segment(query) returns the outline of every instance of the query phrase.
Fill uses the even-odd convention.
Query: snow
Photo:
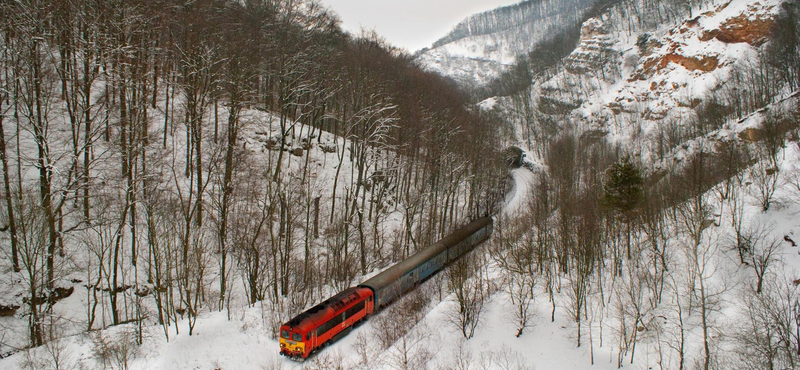
[[[763,0],[751,1],[733,0],[719,4],[718,11],[712,11],[704,13],[705,17],[701,18],[700,23],[703,28],[712,29],[720,27],[726,20],[739,16],[742,13],[743,5],[746,5],[749,12],[748,19],[755,20],[758,16],[770,14],[774,14],[778,9],[777,5],[783,2],[779,0]]]
[[[506,196],[505,203],[500,214],[504,217],[511,217],[521,215],[530,200],[531,194],[535,185],[536,178],[535,174],[525,167],[521,167],[511,171],[510,175],[513,181],[513,185],[512,189]]]
[[[491,98],[486,99],[478,104],[478,105],[480,109],[488,111],[493,109],[497,106],[498,102],[498,99],[493,97]]]
[[[514,308],[509,305],[508,300],[504,293],[498,293],[487,303],[482,315],[483,319],[474,337],[464,343],[472,356],[471,363],[476,369],[482,358],[487,358],[491,354],[505,355],[504,351],[508,350],[511,358],[519,356],[521,365],[528,369],[545,370],[549,369],[580,370],[590,368],[599,370],[616,369],[616,365],[604,360],[610,357],[610,352],[600,349],[595,349],[596,366],[592,366],[588,346],[576,347],[571,330],[572,326],[568,319],[558,314],[554,322],[550,322],[549,317],[550,313],[548,303],[544,299],[535,304],[535,325],[529,328],[519,337],[515,337],[516,329],[505,316]],[[437,335],[445,340],[438,341],[442,344],[434,361],[441,366],[452,363],[459,344],[464,342],[460,331],[447,323],[445,312],[454,302],[445,301],[429,313],[420,324],[437,328]],[[490,369],[502,369],[497,363]],[[444,338],[454,338],[449,341]]]
[[[604,347],[599,346],[600,328],[595,324],[595,339],[591,342],[584,338],[582,347],[575,347],[575,324],[566,316],[560,297],[554,323],[550,321],[550,305],[542,294],[536,297],[534,323],[518,338],[514,336],[516,329],[507,317],[512,308],[505,292],[501,291],[492,296],[486,305],[474,338],[464,342],[458,329],[447,321],[445,313],[454,303],[450,296],[433,305],[417,327],[428,330],[431,336],[428,343],[436,343],[436,350],[430,368],[442,368],[454,362],[459,345],[465,346],[475,369],[483,361],[499,357],[517,358],[530,369],[555,369],[572,370],[589,369],[608,370],[616,368],[614,340],[606,338]],[[148,369],[156,370],[177,368],[202,370],[227,369],[314,369],[320,362],[333,361],[347,368],[358,367],[359,359],[356,351],[359,334],[370,335],[374,329],[372,319],[306,363],[299,364],[278,356],[278,344],[271,336],[265,319],[270,313],[266,306],[234,309],[228,319],[228,312],[206,312],[199,317],[195,334],[187,336],[185,320],[177,324],[183,331],[178,335],[172,332],[168,342],[157,326],[146,327],[145,344],[128,365],[131,370]],[[748,197],[746,215],[750,222],[772,225],[775,238],[800,233],[800,205],[797,201],[798,194],[785,185],[776,193],[779,206],[763,214],[752,197]],[[97,368],[98,362],[93,343],[94,333],[67,337],[62,344],[67,365]],[[511,218],[524,205],[534,183],[535,173],[521,167],[510,172],[515,184],[503,213]],[[0,361],[0,367],[7,369],[21,369],[30,359],[46,361],[47,348],[36,348],[27,353],[23,351]],[[785,244],[781,251],[782,268],[791,274],[797,274],[800,267],[800,256],[795,249]],[[786,173],[800,169],[800,147],[791,142],[782,156]],[[653,348],[643,339],[641,353],[631,368],[646,369],[653,365],[652,358],[645,354]],[[103,330],[102,335],[118,338],[131,331],[129,324]],[[728,292],[726,313],[737,315],[735,304],[738,290]],[[77,294],[61,302],[80,312],[80,298]],[[749,271],[743,269],[724,279],[748,281]],[[391,364],[376,362],[369,369],[392,369]],[[386,359],[391,348],[374,354],[374,359]],[[605,335],[612,339],[612,323],[606,322]],[[720,323],[735,321],[735,315]],[[714,233],[724,234],[723,226]],[[437,280],[430,280],[425,285],[436,284]],[[698,338],[694,332],[691,337],[695,343]],[[591,365],[592,352],[595,361]]]
[[[430,368],[442,368],[454,362],[454,353],[462,343],[472,355],[472,370],[490,356],[501,354],[511,358],[518,357],[524,365],[540,370],[617,369],[613,318],[602,324],[595,322],[584,328],[584,336],[591,329],[597,337],[590,341],[585,336],[580,347],[576,347],[575,324],[566,314],[563,293],[556,297],[557,308],[554,322],[550,321],[550,304],[540,290],[534,305],[535,325],[516,338],[516,329],[507,316],[513,309],[506,293],[501,290],[490,297],[475,336],[465,343],[458,329],[446,320],[445,313],[454,303],[452,297],[445,296],[441,302],[432,302],[424,318],[416,327],[430,332],[428,343],[436,349]],[[333,361],[345,368],[391,369],[393,364],[378,361],[372,366],[360,366],[357,351],[359,334],[370,335],[375,329],[372,319],[307,363],[298,364],[278,356],[278,343],[273,338],[270,317],[279,314],[260,304],[250,308],[238,301],[229,313],[204,309],[198,320],[195,333],[189,337],[186,320],[178,321],[179,335],[170,327],[170,340],[166,339],[159,326],[146,325],[144,345],[129,363],[130,369],[290,369],[315,368],[320,362]],[[631,106],[645,102],[648,109],[680,114],[679,100],[701,96],[724,80],[729,67],[755,50],[747,44],[724,44],[716,40],[700,42],[696,32],[677,33],[671,40],[681,42],[680,53],[694,56],[719,55],[725,67],[711,73],[692,72],[673,64],[646,81],[627,81],[634,69],[623,69],[620,77],[610,84],[592,80],[597,91],[579,109],[580,115],[587,120],[598,116],[617,96],[629,99]],[[789,174],[800,173],[800,145],[791,141],[780,157],[784,179],[776,195],[776,204],[765,214],[752,196],[747,197],[746,219],[750,225],[761,224],[772,227],[771,236],[780,240],[787,234],[800,242],[800,192],[787,183]],[[738,266],[730,251],[721,251],[719,257],[720,278],[739,284],[724,295],[726,318],[720,319],[718,335],[723,338],[734,330],[740,310],[741,291],[752,281],[750,269]],[[101,368],[93,339],[98,335],[130,339],[131,325],[122,325],[97,332],[71,335],[59,341],[68,366],[93,369]],[[507,195],[500,216],[510,220],[523,214],[536,184],[538,174],[524,167],[510,171],[513,188]],[[740,122],[731,123],[723,129],[675,149],[659,163],[654,160],[654,167],[669,167],[674,162],[688,157],[701,146],[718,139],[734,137],[745,128],[757,126],[762,117],[755,114]],[[248,111],[243,118],[249,125],[243,139],[252,151],[268,152],[258,138],[270,137],[278,128],[279,117],[264,112]],[[60,327],[67,333],[80,332],[86,304],[86,289],[77,286],[74,294],[56,305],[63,321]],[[45,362],[53,347],[18,351],[10,358],[0,359],[1,369],[23,369],[30,360]],[[336,155],[328,156],[315,146],[310,162],[318,169],[313,175],[321,185],[330,182],[336,170]],[[782,242],[777,276],[798,277],[800,266],[799,250]],[[700,28],[709,29],[742,12],[749,3],[743,0],[733,0],[722,11],[700,18]],[[642,369],[655,368],[654,343],[644,337],[634,363],[625,368]],[[0,340],[20,345],[6,337],[7,332],[25,333],[25,321],[0,318]],[[731,235],[725,215],[717,201],[717,224],[710,232],[723,241]],[[20,301],[22,296],[10,280],[0,279],[0,291],[14,302]],[[610,139],[625,143],[630,140],[632,128],[620,126]],[[399,212],[391,214],[383,226],[386,234],[403,219]],[[651,82],[678,85],[674,92],[650,91]],[[631,51],[633,37],[619,37],[615,49]],[[481,103],[482,109],[494,109],[503,104],[502,99],[490,99]],[[393,348],[375,351],[373,358],[386,360]],[[698,334],[696,330],[689,332],[692,350],[697,349]],[[342,174],[351,173],[352,164],[345,155]],[[287,153],[284,159],[298,168],[302,162]],[[657,129],[657,121],[642,122],[645,131]],[[334,143],[338,139],[328,133],[322,133],[323,143]],[[462,53],[479,52],[456,45],[452,50]],[[771,0],[759,2],[767,9],[780,1]],[[608,338],[601,348],[599,338],[603,331]],[[298,136],[303,127],[299,124],[294,127]],[[429,280],[425,285],[438,284],[439,280]],[[796,100],[788,99],[785,104],[796,104]],[[265,131],[267,135],[257,135],[256,131]],[[69,278],[83,278],[73,273]],[[689,351],[694,357],[699,351]],[[499,364],[488,368],[500,369]]]
[[[563,1],[545,0],[539,3],[519,4],[512,6],[515,12],[502,12],[500,8],[485,14],[497,23],[489,26],[490,31],[483,33],[479,32],[453,40],[429,49],[424,49],[417,54],[417,59],[424,68],[452,78],[467,86],[481,86],[497,77],[516,61],[517,57],[530,51],[537,43],[558,32],[564,27],[577,22],[584,10],[590,5],[592,1],[574,0]],[[476,20],[469,18],[461,22],[454,31],[465,25]],[[441,40],[447,40],[453,37],[451,33]]]

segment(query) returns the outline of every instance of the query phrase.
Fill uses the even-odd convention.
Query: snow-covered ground
[[[134,332],[129,324],[89,333],[71,335],[43,347],[20,351],[8,358],[0,359],[1,369],[53,368],[53,358],[63,361],[60,368],[193,369],[311,369],[332,368],[397,369],[397,352],[404,343],[397,342],[389,349],[373,348],[363,352],[363,338],[374,338],[381,313],[308,362],[300,365],[278,356],[278,343],[273,338],[272,321],[276,314],[266,305],[247,306],[240,301],[220,313],[208,307],[200,315],[193,335],[189,337],[185,318],[171,328],[169,342],[158,326],[146,326],[143,347],[132,346]],[[507,294],[501,289],[490,297],[481,316],[481,323],[472,339],[464,342],[460,330],[446,320],[446,313],[454,304],[452,295],[431,300],[422,320],[414,326],[420,340],[415,345],[432,349],[428,369],[457,368],[457,359],[467,360],[468,366],[459,369],[617,369],[618,346],[615,340],[616,323],[609,308],[605,313],[607,321],[592,321],[584,329],[582,346],[577,348],[575,324],[566,313],[566,292],[556,296],[557,308],[554,322],[550,321],[550,304],[540,288],[534,304],[534,325],[517,338],[515,329],[508,316],[513,309]],[[727,289],[722,295],[720,315],[716,320],[714,333],[723,352],[732,346],[728,340],[735,332],[743,317],[741,298],[753,281],[752,267],[739,265],[735,253],[728,248],[731,235],[728,207],[721,207],[712,190],[708,196],[714,209],[716,225],[708,230],[721,247],[714,259],[719,272],[712,280],[725,283]],[[744,213],[747,225],[767,225],[770,229],[770,236],[780,241],[786,236],[800,242],[800,192],[790,181],[800,170],[800,146],[791,141],[781,155],[781,180],[774,205],[768,212],[762,212],[754,197],[756,190],[749,175],[745,178],[746,209]],[[515,183],[507,198],[501,217],[512,219],[522,214],[536,182],[536,174],[526,169],[515,169],[510,175]],[[621,80],[579,110],[591,115],[607,108],[615,93],[649,94],[650,82]],[[671,41],[689,40],[681,50],[691,56],[706,55],[710,51],[728,59],[751,49],[742,45],[723,48],[713,39],[709,51],[699,46],[698,32],[688,29],[672,37]],[[263,143],[276,129],[276,117],[260,112],[249,112],[250,126],[244,140],[252,150],[266,152]],[[85,290],[77,289],[74,295],[56,304],[66,321],[61,326],[66,333],[79,332],[87,303]],[[787,242],[781,242],[776,264],[768,278],[778,281],[800,278],[800,254]],[[656,343],[649,328],[644,328],[634,364],[627,354],[623,362],[627,368],[642,369],[656,368]],[[688,82],[673,90],[696,92],[705,89],[710,79],[670,64],[662,78],[666,81]],[[309,163],[316,168],[312,175],[320,185],[330,182],[335,171],[336,154],[323,154],[316,146]],[[713,27],[748,3],[735,0],[719,12],[701,20],[700,27]],[[25,321],[0,318],[0,339],[5,342],[12,333],[25,333]],[[690,359],[695,360],[699,357],[697,318],[692,315],[688,334]],[[707,138],[733,137],[744,128],[758,123],[758,116]],[[692,152],[692,145],[677,149],[670,159],[685,158]],[[103,364],[103,343],[113,347],[117,356],[105,357],[108,363]],[[0,281],[3,294],[16,294],[11,281]],[[352,177],[352,164],[346,155],[340,170]],[[284,160],[293,162],[289,167],[300,168],[303,159],[287,154]],[[430,290],[443,282],[432,278],[422,286]],[[626,140],[630,132],[613,133],[615,140]],[[687,85],[694,80],[705,82],[694,91]],[[332,143],[337,139],[323,132],[323,142]],[[678,254],[678,235],[672,235],[672,245]],[[647,109],[665,105],[652,101]],[[386,221],[387,228],[400,220],[391,219]],[[361,353],[367,353],[369,361],[363,364]],[[623,46],[632,47],[634,40],[625,40]],[[627,78],[634,70],[622,71]],[[676,264],[676,271],[686,267],[682,264]],[[666,94],[651,93],[661,99]],[[266,136],[255,133],[265,130]]]
[[[466,359],[470,369],[616,369],[617,348],[613,339],[613,324],[606,322],[603,331],[597,322],[593,323],[594,337],[590,342],[585,336],[581,347],[576,347],[575,324],[568,318],[562,304],[565,297],[556,296],[558,306],[554,322],[550,321],[550,304],[543,293],[537,296],[534,306],[534,325],[526,330],[520,338],[515,337],[516,329],[507,316],[513,310],[506,293],[501,290],[490,297],[481,316],[481,322],[472,340],[464,341],[459,330],[447,320],[446,312],[454,303],[452,297],[445,296],[441,302],[432,301],[424,318],[414,328],[425,332],[422,344],[434,350],[428,369],[457,368],[457,361]],[[180,334],[171,333],[171,340],[167,341],[157,325],[146,328],[144,345],[129,354],[128,369],[312,369],[331,368],[394,369],[398,348],[370,349],[368,365],[362,363],[359,349],[363,346],[360,337],[374,337],[376,318],[371,319],[344,338],[305,363],[299,364],[278,356],[278,345],[268,327],[269,308],[257,306],[234,308],[230,311],[201,313],[194,335],[190,336],[185,332],[186,322],[179,322]],[[102,368],[98,353],[100,335],[110,342],[131,344],[134,331],[128,324],[97,332],[70,336],[53,345],[20,352],[0,362],[0,369],[22,369],[32,362],[38,362],[41,368],[46,368],[53,353],[60,353],[64,368]],[[783,185],[776,194],[776,204],[770,212],[763,213],[753,197],[747,196],[746,217],[749,223],[771,225],[774,238],[798,235],[800,227],[799,191]],[[729,316],[719,319],[718,335],[729,335],[734,328],[740,311],[739,292],[752,282],[750,269],[746,267],[738,268],[732,251],[722,251],[719,256],[720,266],[733,275],[721,277],[734,283],[726,294],[724,313]],[[515,186],[509,196],[504,212],[505,217],[513,217],[524,206],[536,176],[526,168],[512,171]],[[797,277],[800,260],[798,249],[782,243],[775,278],[787,275]],[[634,369],[651,369],[655,364],[653,342],[642,338],[636,362],[627,366]],[[800,149],[796,143],[790,143],[783,154],[782,166],[787,176],[800,168]],[[722,236],[727,235],[730,231],[723,222],[711,232]],[[420,288],[433,289],[432,284],[442,284],[441,280],[431,279]],[[125,359],[112,359],[108,366],[118,369]],[[82,310],[80,300],[71,297],[73,309]],[[697,334],[695,330],[689,335],[694,349],[697,344]],[[699,350],[689,354],[696,357]]]
[[[505,202],[500,215],[505,218],[519,216],[525,209],[529,205],[530,197],[536,182],[536,175],[530,170],[524,167],[511,170],[510,175],[513,181],[512,189],[506,196]]]
[[[427,69],[452,78],[466,86],[481,86],[496,78],[510,66],[514,64],[518,56],[524,55],[534,48],[536,44],[561,31],[566,27],[570,27],[580,21],[582,14],[595,1],[591,0],[545,0],[534,2],[524,2],[471,16],[460,23],[452,31],[432,47],[421,50],[415,58]]]
[[[600,347],[600,325],[594,323],[595,337],[591,343],[584,338],[583,345],[576,349],[575,324],[567,317],[561,303],[563,297],[556,298],[559,303],[554,322],[550,322],[550,305],[544,295],[538,295],[535,305],[534,324],[519,338],[514,336],[516,329],[507,317],[512,308],[505,293],[501,291],[493,295],[487,303],[474,337],[464,343],[459,329],[447,321],[445,313],[454,303],[447,295],[442,302],[433,302],[423,320],[415,327],[426,332],[424,344],[435,349],[428,368],[435,369],[453,367],[459,358],[469,360],[470,369],[481,369],[482,364],[490,364],[489,369],[616,369],[616,348],[612,339],[613,327],[606,322],[604,346]],[[396,365],[388,360],[396,356],[394,347],[384,350],[372,350],[369,365],[363,367],[359,353],[359,336],[374,336],[374,318],[303,365],[278,356],[278,344],[272,337],[265,318],[271,315],[268,308],[258,305],[249,308],[235,308],[230,312],[207,312],[200,315],[195,334],[190,336],[185,332],[186,322],[178,322],[181,334],[172,333],[170,341],[166,341],[158,326],[146,327],[145,344],[131,353],[126,368],[133,369],[316,369],[338,364],[342,368],[391,369]],[[70,336],[53,345],[20,352],[0,362],[0,369],[24,369],[27,363],[38,362],[41,368],[46,368],[53,353],[60,353],[65,368],[101,368],[98,353],[99,336],[118,343],[132,343],[133,329],[124,325],[98,332]],[[748,197],[746,215],[750,223],[760,223],[772,226],[773,236],[780,239],[800,233],[798,191],[783,185],[776,194],[777,204],[768,212],[763,214],[752,197]],[[735,297],[752,281],[748,267],[743,267],[723,279],[739,282],[727,294],[725,311],[731,316],[721,320],[720,334],[724,335],[733,329],[740,306]],[[515,182],[515,189],[507,204],[506,214],[509,218],[523,204],[533,182],[533,174],[524,168],[511,172]],[[779,269],[796,278],[800,261],[797,249],[785,243],[781,245]],[[649,370],[654,364],[652,343],[643,338],[639,357],[630,368]],[[788,175],[800,162],[800,149],[791,142],[784,154],[782,163]],[[719,257],[726,270],[736,265],[732,255],[723,252]],[[729,232],[723,224],[713,232],[724,236]],[[80,301],[71,297],[73,309],[82,310]],[[514,364],[525,367],[502,367],[502,361]],[[442,281],[434,279],[425,283],[426,287]],[[692,339],[696,345],[697,336],[694,332]],[[784,275],[776,271],[776,279]],[[593,351],[594,366],[590,363]]]

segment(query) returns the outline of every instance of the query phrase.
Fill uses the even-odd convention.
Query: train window
[[[328,323],[325,323],[316,329],[316,336],[319,337],[326,333],[329,328],[328,327]]]
[[[349,318],[353,316],[365,308],[365,301],[362,301],[347,310],[345,314],[346,318]]]
[[[289,339],[289,335],[288,331],[284,330],[281,330],[280,334],[281,338],[285,339]]]
[[[337,316],[321,325],[316,329],[316,333],[317,337],[324,335],[326,333],[332,329],[336,326],[342,323],[343,319],[342,320],[342,315],[337,315]]]
[[[298,333],[292,333],[292,340],[298,342],[302,341],[302,335]]]

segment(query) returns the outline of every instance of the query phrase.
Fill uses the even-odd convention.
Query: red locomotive
[[[374,304],[372,289],[360,287],[353,287],[345,290],[295,317],[280,328],[280,354],[293,359],[303,360],[316,351],[335,341],[349,332],[353,326],[360,322],[373,312]]]
[[[349,332],[355,324],[365,319],[369,315],[392,302],[443,268],[449,263],[465,255],[477,245],[488,239],[493,230],[493,218],[484,216],[456,230],[444,238],[374,276],[356,287],[349,288],[297,316],[280,328],[280,354],[296,360],[304,360],[314,352],[335,341]]]

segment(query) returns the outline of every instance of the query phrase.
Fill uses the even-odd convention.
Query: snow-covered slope
[[[527,53],[539,42],[565,28],[576,24],[582,15],[596,0],[529,0],[517,4],[474,15],[461,22],[447,35],[438,41],[430,48],[418,52],[417,59],[425,68],[453,78],[460,83],[473,86],[485,84],[515,62],[517,56]]]
[[[540,281],[531,310],[532,324],[519,338],[514,335],[517,329],[511,322],[510,314],[515,309],[503,288],[497,289],[487,301],[474,337],[466,342],[447,316],[456,304],[453,294],[434,297],[444,281],[434,278],[421,286],[417,291],[428,297],[419,322],[388,348],[381,348],[376,339],[387,315],[394,314],[405,306],[389,309],[372,318],[347,336],[304,364],[295,363],[278,356],[269,321],[273,313],[266,304],[249,307],[234,306],[227,312],[206,312],[200,315],[195,336],[177,335],[167,341],[156,326],[145,327],[145,343],[140,348],[133,345],[133,324],[119,326],[96,332],[66,337],[48,345],[21,352],[0,361],[3,369],[53,368],[52,358],[59,357],[61,367],[73,368],[182,369],[393,369],[403,368],[426,369],[607,370],[616,369],[619,355],[626,368],[636,369],[677,368],[676,338],[670,337],[679,303],[674,303],[668,283],[662,304],[644,317],[636,356],[619,348],[617,312],[612,308],[617,295],[609,295],[609,306],[603,309],[599,303],[606,301],[597,290],[590,295],[592,320],[586,323],[583,346],[576,347],[575,324],[567,314],[569,282],[565,280],[563,290],[555,295],[557,307],[554,321],[550,321],[551,307]],[[742,326],[748,323],[745,298],[752,286],[753,272],[750,266],[739,266],[734,250],[720,248],[712,259],[715,273],[710,279],[714,287],[726,287],[720,294],[713,325],[713,332],[722,368],[734,368],[736,352],[731,351]],[[748,225],[769,225],[768,239],[796,238],[800,225],[795,216],[800,211],[799,192],[786,186],[774,195],[781,205],[766,213],[760,211],[749,184],[744,186],[744,214]],[[786,278],[799,276],[800,256],[790,242],[780,242],[775,252],[769,284],[791,284]],[[715,211],[714,224],[705,232],[721,242],[731,236],[730,208],[716,198],[717,189],[712,189],[706,195]],[[680,314],[686,321],[686,362],[698,362],[701,355],[698,309]],[[532,176],[521,169],[514,172],[515,186],[519,189],[509,201],[509,207],[513,208],[524,202],[534,183]],[[781,153],[782,167],[799,171],[800,147],[795,142]],[[669,242],[674,251],[673,272],[678,280],[672,284],[682,284],[682,245],[679,236]],[[105,366],[101,366],[103,342],[112,346]],[[615,290],[613,282],[605,281],[609,293]],[[499,283],[495,270],[490,285]],[[488,245],[480,248],[478,254],[486,253]],[[743,183],[748,184],[752,178],[746,174]],[[182,319],[177,325],[186,327]],[[621,288],[625,279],[620,277]]]
[[[656,123],[690,113],[711,92],[722,88],[735,66],[745,64],[756,57],[756,49],[765,42],[771,21],[777,11],[774,2],[755,2],[734,0],[709,9],[698,16],[668,29],[650,33],[638,33],[636,38],[628,37],[620,30],[611,29],[606,32],[586,35],[581,42],[581,46],[569,59],[565,73],[559,76],[565,80],[591,80],[590,89],[580,101],[570,100],[581,107],[575,112],[580,117],[603,128],[618,132],[621,126],[615,126],[614,122],[637,122],[641,120]],[[600,57],[601,68],[570,69],[573,60],[581,60],[581,54],[592,51],[598,42],[607,50],[616,51],[620,56]],[[551,89],[558,84],[558,76],[547,84],[545,89]],[[602,72],[610,70],[619,74],[610,73],[611,78],[601,78]],[[593,22],[599,23],[603,21],[594,19],[584,25],[584,29]]]
[[[631,143],[645,160],[661,160],[671,148],[690,138],[688,134],[665,141],[664,137],[689,130],[706,104],[716,102],[731,107],[739,102],[725,101],[735,98],[736,84],[745,83],[742,71],[756,64],[759,49],[765,45],[774,18],[780,8],[778,0],[759,1],[733,0],[706,4],[695,9],[689,14],[673,14],[672,18],[660,16],[669,13],[667,8],[634,17],[631,10],[642,6],[639,1],[622,2],[599,17],[589,19],[582,26],[579,46],[553,71],[534,82],[527,92],[510,97],[494,98],[491,106],[511,121],[517,135],[512,141],[529,144],[546,135],[571,127],[583,131],[593,131],[618,143]],[[784,96],[792,92],[781,91]]]
[[[576,323],[570,313],[572,278],[566,271],[557,276],[557,291],[548,297],[543,274],[536,274],[535,293],[531,299],[531,324],[519,338],[513,316],[516,307],[496,263],[488,255],[502,231],[472,255],[484,260],[483,282],[488,292],[475,337],[465,342],[458,327],[450,321],[458,299],[448,291],[442,273],[427,282],[408,298],[423,301],[413,321],[405,323],[406,332],[385,346],[378,344],[390,320],[406,307],[400,301],[303,365],[278,357],[274,326],[297,310],[265,300],[249,306],[242,293],[221,313],[216,306],[202,308],[193,336],[186,333],[187,319],[177,317],[167,340],[148,308],[142,347],[135,346],[135,324],[124,324],[86,333],[82,319],[89,304],[88,293],[77,279],[75,293],[56,304],[56,310],[68,323],[59,339],[31,350],[24,350],[25,316],[0,319],[0,349],[16,353],[0,362],[0,369],[53,368],[56,359],[60,368],[199,369],[565,369],[659,368],[676,370],[685,355],[688,369],[701,362],[703,334],[690,262],[691,246],[676,220],[665,228],[664,252],[669,251],[669,277],[657,298],[640,290],[639,302],[654,298],[631,318],[628,289],[651,278],[648,267],[626,260],[620,277],[608,270],[590,284],[583,322]],[[748,136],[762,124],[768,111],[756,112],[698,136],[677,138],[679,145],[660,148],[665,128],[689,125],[709,93],[725,89],[736,67],[747,63],[762,43],[780,1],[733,1],[706,4],[692,16],[657,24],[623,17],[619,8],[584,23],[580,45],[554,74],[532,88],[527,97],[536,104],[522,110],[519,97],[493,98],[480,105],[486,110],[503,110],[506,115],[522,118],[518,121],[517,141],[537,130],[530,108],[538,109],[537,115],[559,117],[559,128],[574,126],[585,133],[620,143],[656,170],[674,168],[697,151]],[[704,245],[714,249],[707,262],[713,272],[701,274],[714,293],[711,333],[717,368],[742,368],[736,356],[742,354],[740,338],[748,322],[755,268],[741,262],[732,246],[734,211],[718,187],[705,193],[709,209]],[[765,239],[776,240],[777,246],[768,275],[768,294],[787,287],[795,295],[800,257],[789,242],[800,230],[796,215],[800,212],[800,180],[791,177],[800,173],[800,148],[794,140],[776,156],[780,161],[767,171],[780,172],[774,205],[767,213],[759,206],[758,167],[744,172],[739,189],[745,227],[769,226]],[[309,166],[309,194],[328,197],[331,180],[338,169],[353,179],[354,161],[344,154],[345,140],[320,131],[320,143],[305,151],[306,158],[286,154],[287,179],[304,177],[301,167]],[[499,27],[474,27],[467,21],[468,36],[455,35],[434,48],[474,55],[452,65],[461,72],[487,65],[480,55],[506,58],[513,46],[504,44],[513,31]],[[244,118],[249,123],[240,140],[253,164],[269,163],[275,152],[273,135],[280,129],[280,117],[260,111],[247,111]],[[524,217],[527,196],[534,196],[538,175],[519,168],[512,175],[516,186],[502,215],[511,221]],[[1,297],[18,306],[24,303],[18,281],[0,280]],[[784,90],[784,96],[766,110],[783,112],[798,106],[797,95]],[[389,212],[381,234],[389,236],[400,222],[402,205],[388,205],[399,212]],[[649,236],[640,232],[636,240],[643,254],[647,254]],[[332,285],[308,300],[321,300],[336,289]],[[339,143],[343,161],[325,149]],[[328,254],[328,244],[311,246],[323,257]],[[301,139],[308,128],[296,123],[297,137]],[[492,41],[497,36],[495,49],[474,40]],[[182,153],[186,147],[178,140],[174,150]],[[302,141],[287,146],[301,151]],[[77,272],[64,278],[85,279]],[[630,333],[638,333],[630,350]],[[339,183],[338,191],[347,192],[346,184]],[[244,289],[239,279],[233,289]]]

